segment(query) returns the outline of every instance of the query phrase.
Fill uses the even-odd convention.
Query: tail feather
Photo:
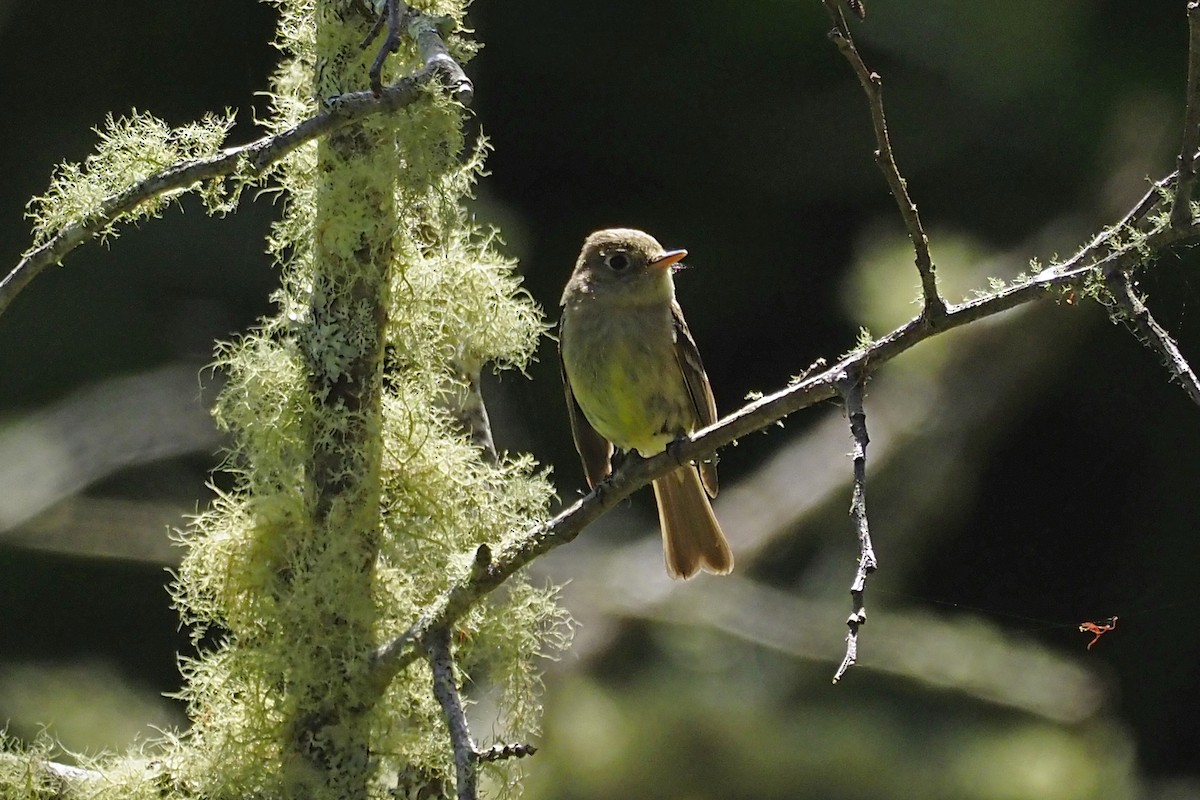
[[[673,578],[690,578],[701,570],[715,574],[727,574],[732,571],[734,562],[732,552],[714,514],[695,467],[687,465],[653,482],[659,513],[667,572]]]

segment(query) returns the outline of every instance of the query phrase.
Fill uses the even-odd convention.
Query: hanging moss
[[[485,142],[465,148],[461,107],[431,87],[424,101],[294,150],[263,175],[282,196],[283,212],[267,244],[281,271],[275,314],[238,339],[219,346],[216,366],[229,377],[213,413],[232,441],[222,468],[234,479],[180,536],[187,550],[174,585],[176,603],[202,651],[183,665],[191,729],[123,759],[102,763],[105,779],[82,789],[89,798],[390,798],[393,786],[446,786],[455,774],[446,723],[431,692],[429,667],[421,661],[400,674],[381,696],[370,679],[372,650],[404,630],[453,580],[469,571],[473,553],[545,519],[553,489],[531,459],[484,453],[455,416],[454,398],[473,389],[481,367],[525,369],[545,328],[540,311],[520,287],[513,262],[499,252],[497,234],[473,222],[462,208],[482,170]],[[465,694],[487,695],[494,712],[481,728],[499,741],[527,741],[538,732],[539,658],[563,644],[570,629],[552,588],[534,587],[519,576],[460,620],[452,636]],[[276,44],[285,56],[275,75],[268,131],[279,132],[318,112],[327,97],[364,88],[375,49],[360,46],[371,20],[361,17],[362,3],[273,0],[281,15]],[[63,165],[47,195],[33,203],[38,243],[83,216],[103,197],[177,161],[218,153],[231,120],[229,115],[173,131],[145,114],[108,122],[98,153],[82,165]],[[59,786],[42,777],[14,792],[21,775],[5,768],[46,758],[42,749],[0,764],[5,798],[51,797]],[[484,784],[492,795],[509,795],[520,786],[516,760],[489,765]],[[420,66],[407,41],[387,65],[386,81]],[[421,8],[463,24],[464,3],[448,0]],[[216,186],[201,187],[214,210],[229,210],[235,201]],[[464,60],[475,51],[468,41],[451,39],[450,50]],[[168,200],[163,197],[138,209],[138,216],[154,216]]]

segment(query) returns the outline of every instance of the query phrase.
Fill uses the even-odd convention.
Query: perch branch
[[[1066,261],[1021,282],[951,307],[936,329],[928,325],[923,314],[871,344],[854,351],[829,368],[810,375],[788,387],[750,403],[714,424],[676,443],[667,451],[647,459],[630,458],[604,482],[552,519],[511,537],[493,554],[489,548],[486,559],[478,554],[468,575],[452,581],[447,590],[406,630],[375,650],[373,671],[377,690],[383,692],[396,674],[419,656],[420,643],[434,628],[450,626],[481,598],[494,590],[513,574],[548,551],[574,540],[581,530],[643,486],[684,463],[705,458],[739,438],[764,429],[795,412],[837,396],[842,375],[855,374],[864,380],[882,365],[928,338],[1047,296],[1051,291],[1078,288],[1107,269],[1128,270],[1144,259],[1144,251],[1157,252],[1175,244],[1200,238],[1200,228],[1195,223],[1186,229],[1166,228],[1146,235],[1142,249],[1109,250],[1109,238],[1098,236]]]
[[[1197,149],[1200,145],[1200,3],[1194,0],[1186,5],[1189,35],[1189,53],[1183,137],[1178,162],[1179,177],[1170,214],[1171,225],[1178,228],[1189,226],[1193,218],[1191,200],[1196,179],[1195,161]]]
[[[855,46],[837,0],[822,0],[835,25],[829,36],[852,67],[867,98],[877,145],[874,155],[876,163],[882,172],[896,202],[915,253],[915,263],[920,277],[923,301],[923,315],[928,323],[936,327],[947,314],[947,303],[939,296],[936,280],[936,269],[932,261],[927,236],[923,228],[918,209],[907,190],[907,183],[900,173],[891,144],[883,102],[881,77],[866,66]]]
[[[1170,334],[1159,324],[1134,289],[1130,276],[1127,272],[1116,270],[1106,276],[1106,284],[1121,312],[1120,317],[1128,322],[1137,338],[1160,356],[1171,375],[1184,389],[1193,402],[1200,406],[1200,382]]]
[[[477,755],[467,722],[455,676],[449,629],[444,626],[430,630],[424,641],[432,669],[433,691],[446,717],[454,755],[456,775],[456,800],[477,800],[478,796],[476,763]]]
[[[855,372],[847,372],[838,377],[837,388],[843,399],[854,444],[853,456],[853,486],[850,513],[859,543],[859,558],[855,577],[850,588],[852,600],[852,612],[847,620],[846,653],[832,680],[836,684],[857,660],[858,631],[866,622],[864,595],[867,576],[878,568],[870,536],[865,497],[866,479],[866,452],[869,441],[863,399],[863,382]]]

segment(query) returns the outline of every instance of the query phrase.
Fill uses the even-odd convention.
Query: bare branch
[[[1197,149],[1200,145],[1200,2],[1194,0],[1187,5],[1187,13],[1189,33],[1189,54],[1183,136],[1178,162],[1179,177],[1170,215],[1171,226],[1179,228],[1189,226],[1193,219],[1191,200],[1196,179],[1195,162]]]
[[[363,46],[367,46],[378,34],[381,28],[386,27],[387,32],[385,38],[369,71],[369,83],[372,93],[378,96],[382,93],[382,68],[388,56],[396,52],[399,46],[401,23],[401,6],[404,6],[404,14],[409,13],[406,5],[398,0],[387,0],[379,18],[373,26],[372,30]]]
[[[523,758],[536,754],[538,748],[531,744],[496,744],[482,751],[476,751],[475,756],[479,762],[493,762],[515,758]]]
[[[866,450],[869,442],[863,400],[863,382],[856,372],[848,372],[839,377],[837,388],[844,401],[854,444],[853,457],[853,487],[850,514],[859,542],[860,553],[855,577],[850,588],[853,606],[851,614],[847,620],[848,631],[846,639],[847,647],[845,655],[831,682],[837,683],[857,660],[857,639],[859,628],[866,623],[864,597],[866,578],[878,568],[870,536],[865,497],[865,486]]]
[[[444,627],[432,629],[423,641],[428,654],[433,676],[433,692],[441,706],[446,717],[454,754],[456,774],[456,797],[460,800],[477,800],[478,796],[476,763],[477,755],[467,722],[455,676],[449,629]]]
[[[936,281],[936,269],[932,261],[927,236],[923,228],[918,210],[907,190],[907,182],[900,174],[890,142],[882,95],[882,80],[879,74],[868,69],[854,44],[837,0],[822,0],[835,25],[829,36],[852,67],[868,100],[877,145],[875,160],[886,180],[896,202],[915,253],[915,263],[920,276],[924,308],[923,315],[930,324],[937,326],[947,313],[947,305],[938,292]]]
[[[1113,271],[1106,279],[1106,283],[1122,313],[1117,316],[1129,323],[1136,337],[1149,348],[1159,354],[1174,380],[1182,386],[1194,403],[1200,406],[1200,382],[1170,334],[1156,321],[1145,304],[1135,291],[1129,273],[1122,271]]]
[[[867,13],[863,0],[846,0],[847,5],[860,20],[865,19]]]

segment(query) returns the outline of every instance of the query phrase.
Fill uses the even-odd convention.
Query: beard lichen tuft
[[[497,549],[514,534],[546,519],[553,488],[530,457],[489,457],[461,426],[447,398],[475,382],[482,367],[525,369],[545,328],[541,312],[521,288],[513,262],[498,251],[498,236],[470,219],[463,206],[482,170],[485,145],[464,148],[461,107],[432,91],[426,101],[289,155],[272,174],[287,200],[268,245],[281,270],[276,315],[218,352],[218,365],[229,377],[214,413],[232,441],[224,467],[235,480],[183,534],[188,549],[174,589],[181,612],[207,644],[185,667],[192,730],[164,760],[178,786],[204,797],[387,797],[396,785],[447,783],[454,777],[453,755],[426,663],[416,662],[379,694],[371,680],[370,654],[376,646],[402,633],[455,579],[467,574],[480,544]],[[564,646],[571,628],[552,587],[536,587],[520,574],[460,619],[451,634],[465,694],[489,711],[477,724],[479,743],[528,741],[538,733],[539,661]],[[290,56],[275,74],[273,131],[295,123],[327,87],[364,83],[367,58],[347,49],[369,22],[346,26],[356,4],[279,2],[281,22],[277,44]],[[488,766],[483,781],[492,795],[516,794],[522,765],[516,759]],[[424,10],[462,20],[463,4],[437,1]],[[406,44],[390,69],[412,69],[417,57]],[[452,52],[469,52],[474,46],[451,43]]]

